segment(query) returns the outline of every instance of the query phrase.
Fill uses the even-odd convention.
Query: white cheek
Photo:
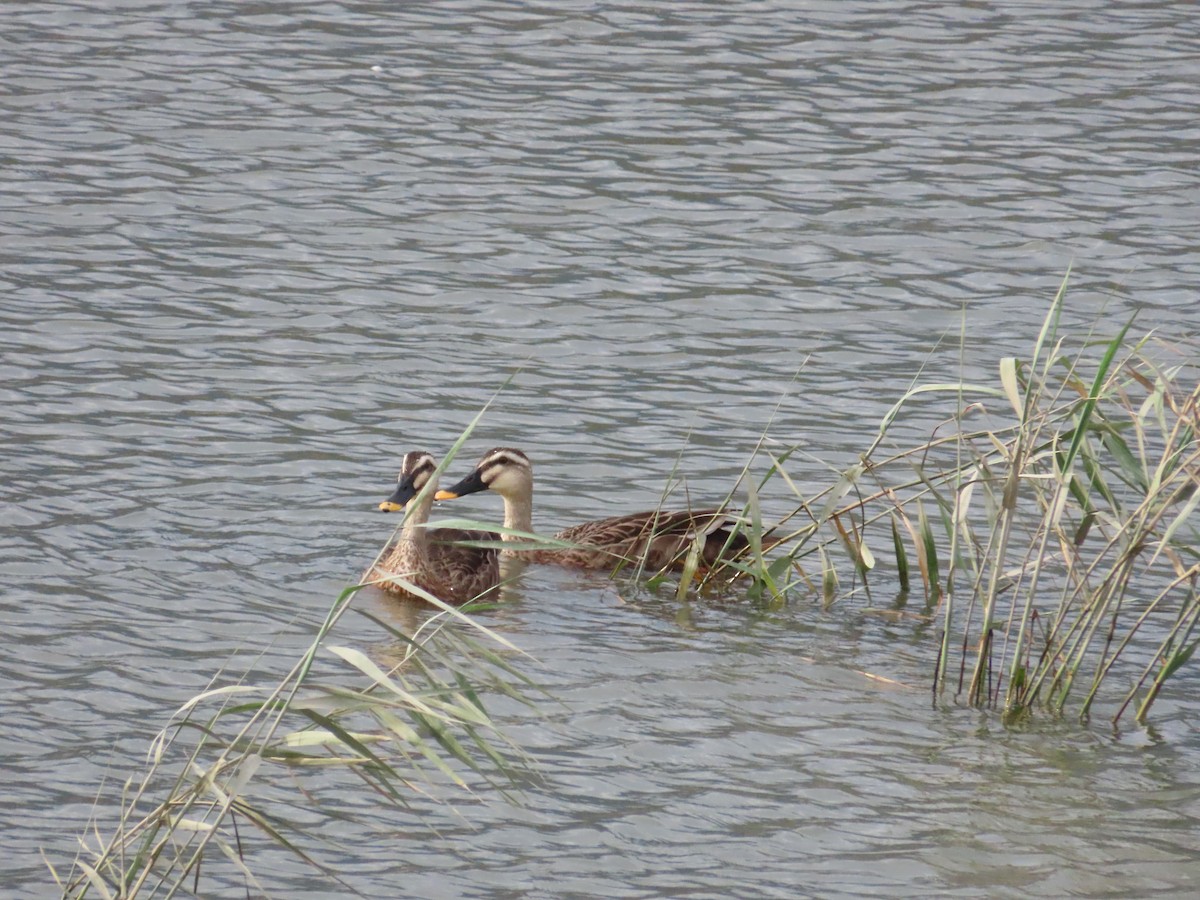
[[[510,471],[501,471],[488,485],[489,489],[502,495],[506,495],[516,490],[518,486],[518,480]]]

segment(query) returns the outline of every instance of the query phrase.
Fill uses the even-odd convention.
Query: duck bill
[[[488,486],[483,480],[478,468],[450,488],[438,491],[435,495],[435,500],[452,500],[470,494],[486,490]]]
[[[403,512],[407,504],[417,493],[410,482],[406,481],[400,483],[393,494],[387,499],[379,504],[378,509],[384,512]]]

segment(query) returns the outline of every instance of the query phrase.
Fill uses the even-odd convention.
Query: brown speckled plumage
[[[430,453],[414,452],[405,456],[395,493],[379,507],[386,511],[399,511],[411,506],[399,537],[375,566],[364,575],[363,581],[378,581],[381,588],[400,595],[416,597],[399,582],[383,580],[398,575],[449,604],[462,604],[492,591],[499,583],[499,547],[462,546],[461,541],[495,541],[495,535],[486,532],[444,528],[425,528],[433,500],[436,483],[422,495],[422,490],[435,475],[436,465]]]
[[[709,567],[743,553],[749,545],[744,535],[732,528],[738,520],[737,516],[720,508],[671,512],[657,511],[632,514],[588,522],[565,529],[554,536],[558,540],[575,545],[569,548],[519,550],[520,538],[505,534],[504,555],[536,563],[549,563],[585,569],[614,569],[624,565],[643,565],[648,572],[681,566],[699,536],[703,536],[700,562]],[[500,493],[505,502],[505,528],[526,532],[532,532],[533,469],[525,453],[511,448],[496,448],[486,453],[472,473],[448,490],[438,492],[437,499],[449,499],[487,489]]]

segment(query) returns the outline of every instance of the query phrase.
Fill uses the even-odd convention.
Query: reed
[[[1114,723],[1130,712],[1142,722],[1166,680],[1190,661],[1200,640],[1195,630],[1200,616],[1200,536],[1194,514],[1200,499],[1200,394],[1195,337],[1170,342],[1152,335],[1130,339],[1130,323],[1121,324],[1110,338],[1085,335],[1076,347],[1060,327],[1068,282],[1064,279],[1027,359],[1000,359],[996,384],[914,384],[885,416],[876,436],[857,463],[815,496],[803,498],[774,455],[767,478],[778,476],[800,502],[775,529],[788,528],[785,558],[797,573],[810,559],[819,564],[827,598],[838,571],[846,571],[865,592],[878,577],[873,546],[889,548],[891,565],[903,594],[912,588],[914,559],[927,609],[943,623],[933,676],[934,697],[1001,709],[1010,722],[1039,707],[1061,714],[1070,705],[1087,717],[1098,699],[1111,703]],[[926,401],[948,396],[954,408],[919,447],[891,449],[888,432],[906,412],[928,417]],[[745,573],[786,590],[800,582],[779,583],[783,565],[777,559],[770,571]]]
[[[247,827],[337,879],[307,848],[304,829],[288,825],[264,797],[284,773],[326,777],[331,767],[352,774],[387,804],[405,806],[423,784],[446,783],[466,788],[474,775],[503,790],[525,770],[520,752],[495,728],[481,697],[492,691],[521,697],[529,684],[497,650],[516,651],[512,644],[459,611],[427,598],[441,609],[410,634],[376,616],[363,612],[392,638],[386,662],[351,645],[330,643],[335,625],[350,608],[357,585],[342,592],[306,651],[278,684],[254,684],[245,679],[206,690],[184,703],[151,744],[144,773],[123,783],[115,822],[105,825],[97,808],[70,871],[54,876],[64,897],[142,898],[201,893],[200,869],[216,873],[225,862],[255,892],[261,892],[248,850]],[[346,809],[322,809],[319,805],[306,811],[347,818]],[[320,792],[305,791],[312,802]]]

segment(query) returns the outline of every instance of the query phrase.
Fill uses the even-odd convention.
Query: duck
[[[527,539],[510,531],[532,533],[533,464],[522,450],[498,446],[484,454],[472,472],[448,489],[436,491],[435,500],[446,501],[486,490],[494,491],[504,499],[503,555],[535,563],[555,564],[580,569],[616,569],[626,565],[639,565],[652,572],[681,568],[700,535],[704,538],[699,562],[709,568],[737,557],[749,548],[749,540],[736,526],[740,520],[737,514],[721,508],[675,511],[656,510],[590,521],[559,531],[553,539],[571,546],[522,550],[513,545]]]
[[[463,542],[495,541],[495,535],[482,531],[447,528],[426,528],[436,489],[437,463],[429,452],[413,451],[404,456],[394,493],[378,505],[378,509],[385,512],[409,511],[399,537],[368,570],[361,581],[373,583],[392,593],[422,599],[407,589],[403,582],[407,581],[449,604],[458,605],[480,598],[495,590],[500,581],[499,547],[467,546]],[[393,580],[398,575],[403,581]]]

